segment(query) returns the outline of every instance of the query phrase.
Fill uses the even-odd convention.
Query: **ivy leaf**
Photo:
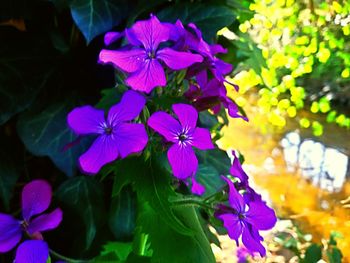
[[[84,138],[77,142],[77,137],[68,127],[66,121],[66,116],[71,108],[68,103],[63,102],[52,105],[42,111],[32,110],[21,114],[17,126],[18,134],[28,150],[33,154],[39,156],[48,156],[60,170],[64,172],[68,176],[73,176],[77,170],[77,162],[79,155],[85,151],[91,140],[91,138]],[[72,147],[65,148],[70,143],[72,143]]]
[[[76,24],[81,31],[85,38],[88,44],[92,39],[101,34],[106,32],[111,29],[115,26],[119,24],[120,22],[125,16],[127,12],[126,11],[127,1],[107,0],[73,0],[70,6],[71,8],[71,13],[74,20]]]
[[[109,222],[109,226],[112,232],[117,240],[131,240],[136,223],[136,197],[134,192],[130,188],[124,187],[119,195],[113,198],[110,209]]]
[[[194,3],[182,3],[178,4],[172,5],[158,13],[158,17],[161,21],[165,21],[175,23],[177,19],[181,20],[183,24],[194,23],[201,29],[203,36],[204,40],[210,41],[216,36],[216,32],[222,28],[231,24],[232,24],[235,18],[232,10],[224,6],[214,5],[210,5]]]
[[[46,84],[49,77],[53,73],[52,62],[53,54],[51,46],[47,39],[25,32],[20,32],[13,28],[1,26],[0,29],[0,114],[0,125],[4,123],[14,115],[26,109],[32,104],[39,92]]]
[[[80,218],[85,224],[86,231],[85,246],[86,251],[90,247],[96,235],[98,228],[103,224],[106,213],[104,207],[103,188],[101,184],[91,177],[80,176],[69,179],[62,184],[57,191],[57,199],[62,203],[62,207],[74,212],[76,216]]]

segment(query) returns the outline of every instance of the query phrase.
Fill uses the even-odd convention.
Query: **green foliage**
[[[104,205],[103,187],[95,179],[87,177],[79,176],[80,177],[75,177],[64,182],[57,191],[57,198],[64,208],[75,213],[75,214],[85,225],[86,230],[85,243],[85,249],[89,249],[96,236],[96,233],[103,223],[106,216]]]

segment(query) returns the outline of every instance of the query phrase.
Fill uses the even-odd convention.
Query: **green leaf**
[[[62,102],[64,103],[52,105],[42,111],[40,110],[32,110],[21,114],[17,126],[18,134],[28,150],[33,154],[39,156],[48,156],[55,164],[59,169],[69,176],[73,176],[77,170],[77,161],[80,154],[82,154],[89,144],[91,140],[90,138],[84,138],[77,141],[77,136],[67,127],[66,117],[71,107],[69,107],[68,103]],[[73,143],[70,148],[65,149],[65,146],[75,141],[78,143]]]
[[[197,150],[196,153],[198,160],[199,164],[210,166],[216,169],[219,176],[220,175],[225,175],[229,174],[229,170],[231,166],[231,161],[226,152],[217,148],[212,150],[202,151]],[[206,169],[210,169],[212,168],[208,168]]]
[[[193,236],[183,235],[177,232],[166,223],[159,214],[158,211],[153,210],[148,204],[145,204],[138,219],[138,224],[140,231],[149,234],[149,238],[153,252],[152,257],[152,262],[163,263],[193,262],[210,263],[215,262],[215,259],[212,253],[210,245],[198,219],[197,213],[193,207],[177,208],[176,210],[176,214],[182,222],[194,232]]]
[[[73,0],[70,6],[71,8],[71,13],[74,20],[76,24],[81,31],[85,38],[88,44],[94,38],[99,35],[106,32],[111,29],[115,26],[119,24],[122,19],[126,16],[126,11],[127,1],[105,0]]]
[[[127,240],[132,239],[132,237],[136,223],[136,196],[132,189],[128,188],[123,188],[121,192],[120,192],[118,196],[113,197],[110,209],[109,222],[109,226],[112,232],[117,240]]]
[[[217,169],[210,165],[202,164],[200,164],[197,172],[196,177],[199,183],[205,186],[206,190],[204,195],[202,196],[206,197],[211,195],[217,192],[223,187],[225,186],[225,182],[221,179],[220,174]]]
[[[308,263],[315,263],[322,259],[322,250],[320,245],[316,244],[311,244],[307,249],[305,253],[305,256],[303,262]]]
[[[116,242],[108,242],[107,244],[103,246],[103,250],[101,254],[103,255],[107,255],[111,253],[115,253],[115,256],[116,254],[118,258],[116,259],[121,260],[126,260],[129,254],[131,253],[132,249],[132,243]]]
[[[120,185],[125,185],[128,183],[132,183],[139,202],[148,202],[154,210],[156,210],[159,214],[169,226],[180,233],[190,235],[192,231],[181,223],[174,214],[169,202],[169,198],[176,196],[176,195],[170,184],[171,175],[155,161],[145,163],[142,158],[128,158],[123,160],[118,161],[114,167],[115,179],[113,190],[113,195],[120,192]],[[157,160],[156,156],[152,157]]]
[[[79,176],[70,179],[64,182],[59,188],[57,192],[57,198],[62,204],[63,208],[66,208],[75,213],[85,224],[86,230],[85,247],[86,251],[91,245],[96,235],[98,228],[103,224],[106,217],[106,213],[104,208],[103,189],[101,184],[94,179],[90,177]]]
[[[122,96],[123,92],[119,92],[120,89],[115,88],[111,88],[109,89],[105,89],[101,91],[102,98],[100,100],[96,105],[96,107],[101,109],[108,110],[110,109],[110,107],[119,102]]]
[[[43,37],[24,32],[20,32],[12,28],[1,26],[0,29],[0,114],[0,125],[4,123],[14,115],[26,109],[31,105],[38,94],[46,84],[49,77],[53,73],[52,62],[53,55],[51,46],[48,40]]]
[[[217,31],[226,26],[232,24],[235,18],[232,10],[224,6],[214,5],[210,5],[194,3],[182,3],[178,4],[172,5],[158,13],[158,18],[162,21],[172,22],[175,23],[177,19],[181,20],[183,24],[194,23],[202,32],[204,40],[211,42],[212,39],[215,38]]]
[[[341,252],[338,248],[334,247],[332,248],[327,250],[327,256],[329,260],[330,263],[340,263],[342,262],[342,258],[343,256]]]

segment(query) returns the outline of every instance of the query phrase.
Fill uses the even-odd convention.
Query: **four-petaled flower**
[[[179,121],[178,121],[168,113],[161,111],[155,112],[148,120],[148,125],[163,136],[165,139],[173,144],[169,149],[167,154],[174,176],[182,180],[194,175],[197,171],[198,163],[193,147],[194,146],[201,150],[206,150],[214,148],[209,130],[196,127],[198,113],[193,106],[185,104],[175,104],[171,107],[177,116]]]
[[[242,242],[249,251],[254,252],[259,252],[261,256],[265,256],[266,252],[264,246],[260,243],[263,239],[260,235],[258,231],[271,229],[275,224],[277,220],[274,211],[270,208],[262,201],[254,201],[246,203],[242,195],[239,194],[234,185],[227,177],[221,177],[226,181],[229,186],[229,206],[223,205],[218,205],[218,210],[215,214],[216,217],[223,221],[224,227],[227,229],[229,237],[237,242],[237,247],[239,237],[242,236]]]
[[[124,158],[130,154],[142,151],[148,142],[148,137],[144,125],[139,123],[131,123],[129,122],[137,117],[143,109],[146,102],[145,98],[140,94],[134,91],[130,90],[124,93],[120,102],[110,108],[107,119],[103,110],[93,108],[92,106],[84,106],[76,108],[69,113],[67,120],[70,127],[77,135],[85,135],[94,134],[98,136],[91,146],[79,159],[79,163],[82,170],[88,174],[97,174],[103,165],[113,161],[119,157]]]
[[[60,208],[55,209],[53,212],[46,214],[41,214],[47,210],[51,202],[52,193],[50,185],[46,181],[40,180],[36,180],[29,183],[23,188],[22,195],[22,220],[18,220],[9,215],[0,213],[0,253],[8,252],[18,244],[22,238],[22,232],[25,232],[26,234],[31,240],[24,241],[17,249],[15,263],[46,263],[49,256],[49,249],[47,243],[43,239],[41,232],[56,228],[60,223],[62,219],[62,212]]]
[[[164,70],[160,62],[164,62],[171,70],[179,70],[184,69],[197,62],[201,62],[203,59],[201,55],[176,51],[169,47],[159,48],[160,43],[168,41],[170,37],[170,30],[168,26],[160,22],[156,16],[152,15],[149,20],[141,21],[136,22],[131,29],[125,31],[129,43],[134,47],[129,50],[101,50],[99,57],[99,61],[103,63],[111,63],[122,70],[130,74],[125,82],[133,89],[142,91],[148,93],[152,91],[157,86],[166,86],[166,78]]]

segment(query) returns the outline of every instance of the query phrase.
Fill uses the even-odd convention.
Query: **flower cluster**
[[[265,202],[261,198],[248,184],[248,177],[242,168],[237,156],[233,153],[235,157],[233,164],[230,171],[231,175],[238,179],[237,183],[234,183],[226,177],[221,178],[227,182],[229,188],[228,197],[228,205],[224,204],[219,204],[216,211],[215,216],[223,222],[225,228],[227,229],[229,237],[237,242],[237,247],[239,238],[242,237],[242,241],[244,245],[250,253],[259,252],[260,256],[265,256],[266,252],[264,246],[260,243],[264,239],[259,235],[259,230],[270,230],[275,224],[277,219],[273,210],[267,206]]]
[[[18,220],[10,215],[0,213],[0,254],[11,250],[21,241],[23,232],[28,239],[19,245],[17,249],[15,260],[16,263],[46,263],[49,257],[49,249],[47,244],[44,240],[41,232],[57,228],[62,219],[62,212],[60,208],[57,208],[50,213],[46,214],[41,214],[47,210],[51,203],[52,191],[50,186],[46,181],[40,180],[36,180],[24,186],[22,193],[22,220]]]

